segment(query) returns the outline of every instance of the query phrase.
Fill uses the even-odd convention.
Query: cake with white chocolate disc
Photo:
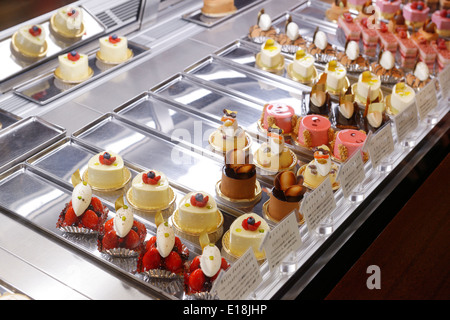
[[[234,220],[230,227],[229,244],[229,249],[232,255],[238,257],[242,256],[250,247],[252,249],[257,259],[261,259],[265,258],[265,252],[259,250],[260,244],[264,237],[270,229],[270,228],[266,221],[253,212],[248,214],[244,214]]]
[[[156,170],[150,170],[137,175],[136,175],[132,181],[131,192],[132,194],[133,204],[140,208],[164,208],[168,206],[171,199],[170,189],[168,180],[165,174]]]
[[[128,41],[126,37],[120,36],[114,34],[108,37],[103,37],[99,39],[100,50],[99,51],[99,55],[102,61],[112,63],[119,63],[125,61],[129,57],[128,48]]]
[[[122,157],[115,153],[110,151],[98,153],[89,160],[87,169],[88,183],[92,186],[96,188],[103,189],[112,189],[117,188],[123,185],[124,181],[124,163]]]

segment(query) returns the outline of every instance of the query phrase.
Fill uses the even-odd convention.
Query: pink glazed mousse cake
[[[261,120],[262,127],[266,130],[274,124],[281,129],[282,129],[284,134],[288,134],[292,132],[297,120],[297,116],[295,114],[294,108],[286,104],[282,103],[271,103],[265,105]]]
[[[423,1],[414,1],[404,5],[403,10],[403,15],[406,21],[406,24],[414,28],[419,28],[423,26],[428,16],[430,9]]]
[[[361,36],[361,32],[360,28],[350,13],[344,13],[343,15],[339,16],[338,21],[338,26],[343,30],[347,40],[350,41],[354,41],[359,42],[359,40]]]
[[[443,37],[450,37],[450,10],[442,9],[439,11],[437,11],[432,14],[432,20],[436,25],[438,34]]]
[[[328,118],[318,115],[308,115],[303,117],[298,120],[298,136],[297,141],[300,145],[308,148],[312,148],[317,147],[323,145],[328,145],[331,139],[329,138],[330,136],[331,123]]]
[[[380,10],[381,16],[385,19],[389,20],[389,19],[393,18],[396,11],[400,9],[400,6],[402,2],[402,0],[376,0],[376,5]]]
[[[352,9],[356,9],[357,11],[361,11],[363,7],[367,0],[348,0],[347,3],[348,7]]]
[[[351,157],[353,154],[362,148],[366,139],[366,134],[362,131],[351,129],[344,129],[346,130],[339,131],[336,135],[334,144],[333,153],[334,157],[342,161],[344,161]]]

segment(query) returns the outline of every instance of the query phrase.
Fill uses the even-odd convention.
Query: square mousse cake
[[[406,32],[402,30],[399,33],[395,34],[395,36],[398,42],[399,50],[401,57],[402,66],[406,68],[410,68],[414,67],[417,57],[418,53],[418,49],[415,42],[409,38]]]
[[[380,38],[380,45],[382,49],[390,51],[395,55],[398,47],[398,43],[396,38],[394,34],[390,32],[389,31],[386,24],[383,22],[380,23],[380,28],[376,29],[378,34]]]
[[[349,41],[354,41],[359,42],[359,40],[361,36],[361,32],[360,28],[353,18],[350,13],[344,13],[343,15],[339,16],[338,20],[338,24],[340,28],[344,31],[346,38]]]

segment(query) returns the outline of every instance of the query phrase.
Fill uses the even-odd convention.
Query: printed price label
[[[301,204],[300,211],[305,217],[307,225],[309,231],[313,232],[326,217],[330,215],[332,211],[336,208],[336,203],[333,192],[331,182],[328,176],[315,190],[308,194],[304,197]]]
[[[364,164],[361,152],[357,152],[343,164],[341,165],[338,176],[338,181],[340,182],[340,186],[342,190],[344,197],[347,198],[359,183],[361,183],[365,178]]]
[[[444,99],[446,98],[450,98],[450,65],[447,65],[441,72],[440,71],[438,76],[439,78],[440,89],[442,93]]]
[[[275,270],[286,256],[293,251],[295,251],[300,247],[302,243],[295,211],[294,211],[277,224],[277,226],[267,233],[261,246],[264,248],[267,260],[268,260],[270,271]]]
[[[372,165],[375,170],[383,159],[386,156],[390,154],[394,151],[394,145],[391,128],[389,123],[380,129],[374,134],[371,137],[370,141],[368,142],[368,146],[369,154]]]
[[[419,112],[420,119],[424,119],[428,114],[432,110],[437,106],[437,102],[436,85],[435,83],[436,79],[433,79],[423,88],[416,94],[416,100],[417,108]]]
[[[214,282],[214,286],[211,291],[216,291],[218,296],[222,300],[239,300],[246,299],[251,292],[255,290],[262,281],[259,265],[251,247],[237,261],[233,263],[231,267],[226,272],[222,272]]]
[[[403,141],[409,133],[415,129],[418,125],[418,112],[416,104],[412,103],[404,110],[400,113],[394,118],[398,139],[398,141]]]

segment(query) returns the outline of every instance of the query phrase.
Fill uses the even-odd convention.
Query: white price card
[[[414,130],[418,125],[418,112],[416,103],[411,103],[409,106],[397,115],[395,116],[394,120],[396,128],[397,133],[398,141],[404,141],[408,134]]]
[[[341,165],[338,175],[338,180],[340,184],[341,189],[345,198],[349,197],[351,193],[360,183],[364,181],[365,177],[364,164],[361,152],[356,152],[353,156]]]
[[[437,106],[438,102],[437,103],[436,83],[436,79],[434,79],[431,81],[416,94],[416,100],[417,108],[419,112],[420,119],[424,119],[428,114],[431,111]]]
[[[306,194],[301,203],[300,211],[305,217],[308,229],[311,232],[315,231],[316,229],[324,219],[330,215],[332,211],[336,208],[336,203],[333,192],[331,182],[328,176],[317,188],[310,193]]]
[[[391,127],[389,123],[388,123],[371,136],[370,142],[369,140],[368,145],[369,154],[372,165],[375,170],[383,159],[394,151],[394,144]]]
[[[450,98],[450,65],[448,65],[441,71],[440,71],[438,76],[439,78],[440,89],[442,93],[444,99],[446,98]]]
[[[247,298],[258,286],[262,281],[262,277],[259,266],[253,251],[250,247],[236,262],[232,263],[231,267],[225,272],[222,271],[214,282],[214,286],[211,291],[217,292],[217,296],[222,300],[242,300]]]
[[[269,269],[272,271],[276,269],[288,254],[299,249],[302,243],[299,229],[295,210],[280,222],[271,230],[267,233],[261,246],[265,251],[266,257],[269,265]]]

